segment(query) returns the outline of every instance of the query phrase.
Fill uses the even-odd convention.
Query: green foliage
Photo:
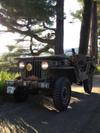
[[[13,80],[19,76],[21,75],[18,73],[12,73],[4,71],[1,71],[0,74],[0,92],[4,89],[5,85],[5,81],[8,80]]]
[[[0,82],[0,92],[2,92],[5,86],[5,82],[1,81]]]
[[[100,73],[100,65],[97,65],[96,68],[96,72],[99,73]]]
[[[34,19],[38,21],[45,21],[50,22],[49,16],[50,17],[52,17],[54,14],[54,12],[51,5],[51,0],[0,0],[0,2],[3,7],[3,8],[7,9],[7,14],[11,17],[16,16],[14,17],[18,19],[16,20],[21,19],[26,19],[30,18]]]
[[[0,0],[0,23],[5,26],[8,27],[6,28],[12,32],[16,32],[20,34],[23,38],[23,43],[27,36],[35,40],[36,43],[38,41],[37,47],[39,52],[40,43],[42,43],[44,44],[43,48],[46,49],[42,52],[47,51],[48,51],[49,48],[48,49],[46,48],[45,47],[46,44],[50,44],[49,46],[51,49],[53,46],[55,35],[55,29],[51,30],[52,28],[53,23],[55,22],[56,8],[56,1],[58,0]],[[29,40],[30,45],[31,45],[31,41]],[[33,46],[34,45],[36,44],[32,42]],[[46,34],[43,33],[45,32]],[[11,49],[13,48],[12,46]]]
[[[4,71],[1,71],[0,74],[0,81],[10,80],[14,80],[15,78],[19,76],[19,73],[12,73]]]
[[[6,20],[1,23],[4,25],[5,25],[11,29],[15,31],[15,29],[19,29],[20,31],[26,31],[26,29],[32,30],[34,31],[33,33],[35,34],[37,30],[35,29],[40,29],[40,27],[43,31],[43,28],[42,23],[44,22],[50,25],[51,25],[53,21],[52,20],[51,18],[55,16],[55,6],[53,6],[54,0],[50,1],[52,0],[0,0],[0,5],[1,3],[0,9],[1,7],[0,14],[2,14],[6,17],[2,18]],[[38,28],[35,27],[38,25]],[[25,32],[23,33],[26,34]],[[31,37],[31,32],[30,35]],[[21,33],[23,32],[19,32]],[[18,33],[18,30],[17,31]],[[40,31],[41,33],[41,30]]]
[[[74,12],[71,12],[71,14],[73,17],[73,19],[77,19],[81,21],[82,21],[82,15],[83,9],[79,9],[81,10],[77,10],[74,14]]]
[[[28,54],[26,53],[29,53],[29,50],[24,48],[23,46],[19,45],[7,45],[7,47],[9,51],[8,52],[3,54],[2,56],[1,54],[0,61],[0,70],[9,70],[9,69],[14,67],[14,68],[18,67],[16,66],[17,64],[17,60],[15,59],[21,56],[24,55],[24,56]]]

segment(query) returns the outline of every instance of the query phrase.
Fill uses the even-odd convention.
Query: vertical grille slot
[[[41,78],[41,61],[39,60],[33,60],[32,65],[33,65],[33,69],[32,72],[33,70],[33,75],[34,75],[39,78]]]

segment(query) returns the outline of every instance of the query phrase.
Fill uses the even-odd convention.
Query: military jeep
[[[25,101],[30,93],[36,94],[43,93],[44,95],[48,95],[52,97],[54,102],[55,107],[60,111],[65,111],[70,101],[71,95],[71,85],[74,83],[79,85],[83,85],[84,87],[85,92],[89,93],[90,94],[92,90],[93,76],[94,71],[95,67],[93,59],[90,57],[89,57],[82,55],[76,55],[72,53],[72,56],[68,57],[60,55],[51,56],[41,57],[34,57],[20,58],[18,61],[18,65],[21,75],[22,76],[18,77],[13,81],[7,81],[7,94],[12,94],[15,100],[20,102]]]

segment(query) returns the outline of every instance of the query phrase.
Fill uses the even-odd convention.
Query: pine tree
[[[24,36],[23,38],[25,39],[25,35],[26,37],[29,36],[30,38],[30,50],[33,55],[32,46],[35,46],[34,40],[37,40],[38,42],[37,47],[41,45],[41,48],[39,49],[37,54],[39,54],[44,51],[48,51],[51,47],[52,48],[54,49],[56,54],[63,54],[63,21],[64,17],[63,16],[64,0],[0,0],[1,7],[0,12],[0,23],[5,26],[8,27],[8,31],[13,32],[17,32]],[[54,28],[52,28],[52,26],[55,22],[55,17],[56,19],[56,27]]]

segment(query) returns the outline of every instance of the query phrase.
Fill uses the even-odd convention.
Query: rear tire
[[[69,103],[70,102],[71,94],[71,86],[69,82],[66,78],[60,78],[56,81],[54,90],[53,95],[53,99],[55,107],[60,111],[66,111]]]
[[[19,87],[18,86],[14,92],[13,96],[15,101],[18,102],[22,102],[26,101],[28,97],[28,92],[24,89],[26,88]]]
[[[88,79],[87,79],[83,81],[84,91],[89,94],[91,94],[93,85],[93,76],[89,75]]]

